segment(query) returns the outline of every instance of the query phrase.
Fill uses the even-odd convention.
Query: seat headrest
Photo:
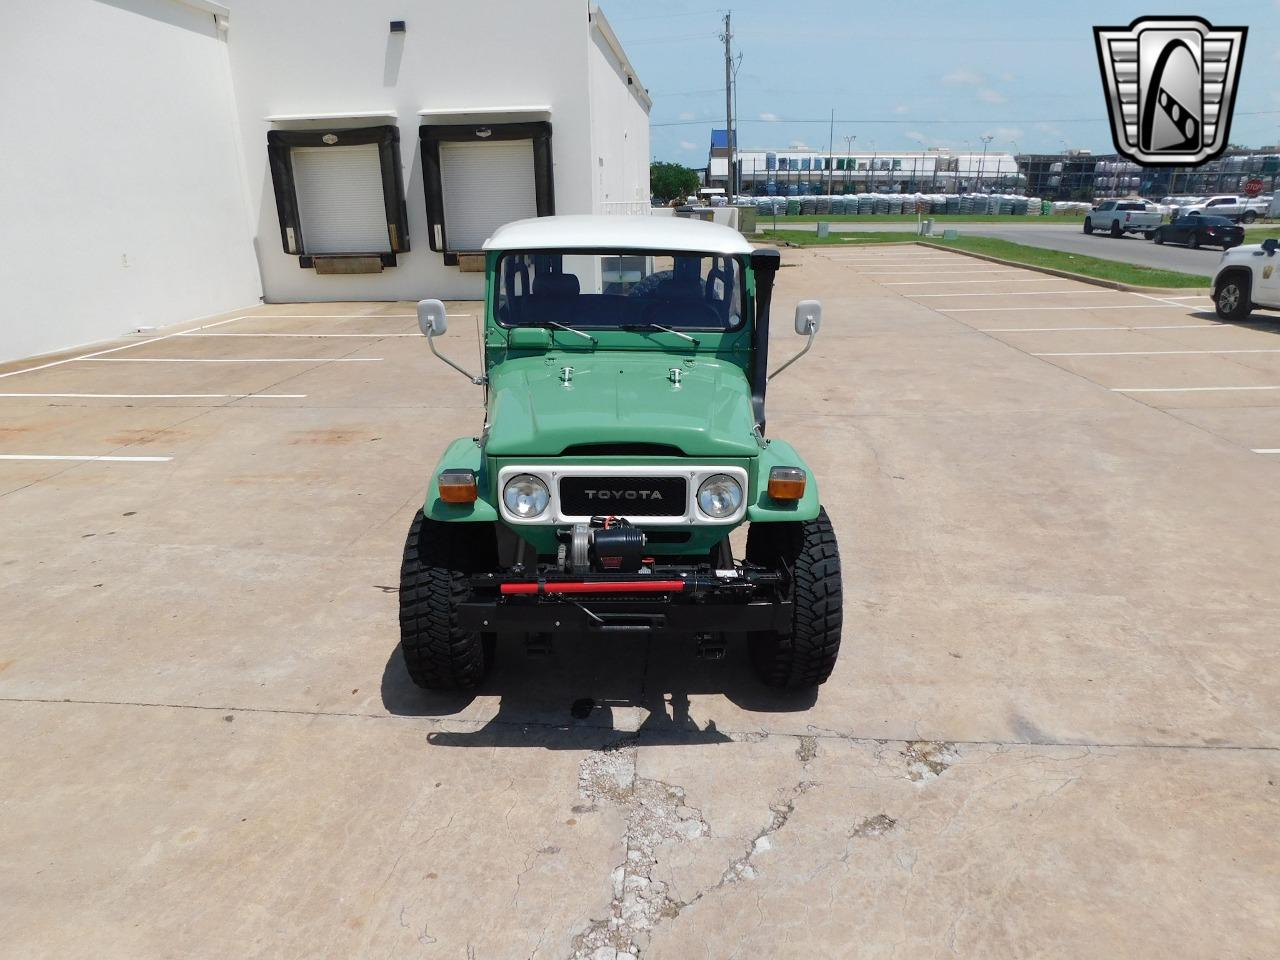
[[[532,293],[536,296],[577,296],[580,292],[580,285],[579,278],[574,274],[550,273],[536,275],[532,288]]]

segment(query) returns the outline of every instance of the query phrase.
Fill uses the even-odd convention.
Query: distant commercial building
[[[747,195],[798,195],[876,192],[1021,192],[1022,182],[1016,163],[1011,153],[949,150],[825,152],[820,150],[787,148],[774,150],[746,149],[737,154],[740,193]],[[728,188],[729,179],[727,139],[724,130],[713,130],[706,174],[707,186]]]
[[[1120,195],[1137,195],[1152,198],[1174,195],[1236,194],[1245,192],[1248,181],[1260,179],[1262,192],[1273,193],[1280,170],[1280,145],[1254,149],[1233,149],[1221,157],[1196,168],[1144,168],[1117,154],[1095,155],[1085,149],[1049,154],[1021,154],[1016,157],[1019,170],[1025,175],[1027,192],[1047,199],[1090,200],[1096,197]]]

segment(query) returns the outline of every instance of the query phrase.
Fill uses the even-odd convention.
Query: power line
[[[684,42],[685,41],[695,40],[718,39],[717,35],[711,34],[693,34],[677,37],[657,37],[627,40],[626,45],[631,46],[643,44]]]
[[[1069,119],[1048,119],[1041,117],[1027,119],[986,117],[974,119],[955,119],[951,118],[931,119],[916,119],[836,118],[835,124],[879,124],[908,126],[946,124],[1002,124],[1017,123],[1030,124],[1041,123],[1060,124],[1083,123],[1109,123],[1106,117],[1073,118]],[[801,124],[830,124],[831,118],[800,119],[782,118],[767,119],[738,118],[734,123]],[[666,127],[704,124],[715,121],[700,120],[653,122],[650,127]],[[1280,110],[1235,112],[1234,117],[1253,116],[1266,116],[1280,114]]]

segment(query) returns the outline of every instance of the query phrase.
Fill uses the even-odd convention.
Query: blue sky
[[[1280,0],[1221,0],[1176,7],[1116,0],[971,0],[962,4],[807,0],[792,4],[768,0],[735,0],[726,6],[703,0],[601,0],[601,5],[652,96],[651,151],[658,159],[704,166],[711,126],[724,127],[723,48],[718,38],[725,8],[732,10],[735,52],[744,54],[738,77],[739,144],[744,148],[803,145],[826,149],[830,111],[836,109],[836,144],[856,135],[855,150],[918,150],[927,145],[980,149],[979,136],[992,135],[991,149],[1057,152],[1064,144],[1113,153],[1092,33],[1093,25],[1126,25],[1138,16],[1196,14],[1219,26],[1249,26],[1230,142],[1255,146],[1280,142]]]

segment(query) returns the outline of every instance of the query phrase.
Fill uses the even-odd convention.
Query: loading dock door
[[[390,253],[392,249],[389,236],[381,165],[378,144],[291,148],[291,157],[304,249],[310,254]]]
[[[459,251],[479,251],[484,241],[502,224],[538,216],[533,139],[489,142],[442,142],[438,145],[445,228],[449,249]]]

